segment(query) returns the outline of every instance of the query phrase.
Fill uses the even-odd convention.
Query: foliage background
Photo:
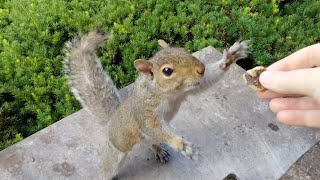
[[[303,47],[320,41],[320,14],[320,1],[314,0],[297,1],[293,0],[243,0],[239,1],[225,0],[218,1],[204,0],[183,1],[179,0],[110,0],[102,1],[80,0],[2,0],[0,4],[0,150],[30,135],[64,117],[80,109],[79,104],[70,93],[62,72],[63,46],[66,41],[99,25],[103,26],[104,30],[111,33],[114,38],[106,43],[99,53],[103,64],[106,70],[114,79],[119,87],[123,87],[134,80],[136,73],[132,65],[133,60],[140,58],[149,58],[158,50],[157,39],[163,39],[175,46],[183,46],[193,52],[212,45],[220,50],[232,44],[237,40],[250,39],[252,44],[251,51],[253,52],[250,58],[255,60],[255,64],[267,65]]]

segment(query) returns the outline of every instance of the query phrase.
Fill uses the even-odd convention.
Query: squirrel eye
[[[168,67],[164,67],[166,68],[163,68],[162,72],[165,76],[169,76],[173,73],[173,69],[172,69]]]

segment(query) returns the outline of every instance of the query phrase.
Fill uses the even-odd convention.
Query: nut
[[[266,70],[265,67],[261,66],[258,66],[254,68],[249,70],[244,74],[243,73],[243,78],[248,87],[254,90],[255,91],[265,91],[266,89],[260,83],[259,78],[260,74]]]

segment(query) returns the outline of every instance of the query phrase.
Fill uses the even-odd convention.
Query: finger
[[[261,99],[269,99],[281,97],[286,96],[283,94],[277,93],[270,90],[268,90],[261,92],[257,92],[256,95]]]
[[[287,110],[320,110],[320,102],[310,97],[300,97],[296,98],[276,98],[271,100],[269,105],[271,110],[272,111],[276,113],[280,111]]]
[[[274,92],[270,90],[268,90],[261,92],[257,92],[256,95],[261,99],[270,99],[284,97],[301,97],[304,95],[294,94],[282,94]]]
[[[261,74],[259,78],[260,82],[265,88],[278,93],[283,94],[300,94],[310,96],[318,97],[320,93],[319,89],[320,85],[320,67],[318,68],[301,69],[297,70],[283,72],[281,71],[266,71]]]
[[[320,110],[285,110],[277,113],[277,117],[280,122],[288,125],[299,126],[312,127],[316,128],[320,128]]]
[[[320,44],[315,44],[310,46],[309,46],[298,51],[278,61],[267,68],[267,70],[277,70],[286,71],[298,69],[309,68],[316,66],[320,66]]]

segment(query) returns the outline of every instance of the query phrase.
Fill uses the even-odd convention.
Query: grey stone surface
[[[315,180],[320,179],[320,141],[319,141],[302,156],[296,161],[290,168],[280,179],[281,180]]]
[[[213,87],[201,94],[187,98],[186,102],[182,104],[180,110],[171,123],[177,133],[197,145],[202,156],[199,161],[191,161],[169,148],[172,157],[170,162],[166,164],[161,164],[156,161],[145,143],[135,147],[119,173],[119,179],[181,179],[185,180],[198,179],[222,179],[230,173],[234,173],[241,179],[279,179],[292,164],[316,142],[315,132],[310,129],[291,127],[279,124],[276,120],[274,114],[269,111],[267,102],[260,101],[244,84],[241,77],[244,70],[234,64],[222,80]],[[106,145],[106,134],[103,124],[89,114],[87,110],[83,109],[14,145],[0,152],[0,179],[21,179],[25,180],[38,179],[101,179],[100,165]],[[212,47],[208,47],[194,54],[205,62],[220,60],[221,54]],[[130,91],[129,87],[124,91],[123,95]]]

